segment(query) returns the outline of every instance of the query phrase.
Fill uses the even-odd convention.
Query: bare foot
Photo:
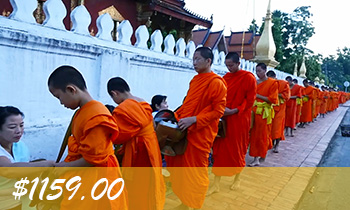
[[[240,187],[240,182],[242,181],[238,180],[235,180],[233,184],[231,185],[230,189],[233,190],[238,190]]]
[[[213,185],[207,192],[206,196],[209,196],[213,194],[221,192],[220,191],[220,187],[216,185]]]
[[[259,159],[257,158],[255,158],[253,162],[252,162],[247,166],[251,167],[258,166],[260,165]]]

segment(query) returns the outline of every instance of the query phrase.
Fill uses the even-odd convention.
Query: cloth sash
[[[296,98],[296,103],[297,105],[301,105],[302,103],[302,99],[300,98]]]
[[[301,99],[305,102],[308,102],[309,100],[309,98],[307,97],[303,97],[303,99]]]
[[[261,115],[262,115],[262,119],[267,119],[267,124],[271,124],[272,122],[273,117],[274,119],[275,113],[273,107],[273,105],[266,102],[261,102],[255,101],[253,106],[255,106],[257,107],[256,112],[256,114]]]

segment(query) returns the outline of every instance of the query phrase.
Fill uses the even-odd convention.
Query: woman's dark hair
[[[156,107],[157,104],[159,106],[165,99],[166,101],[167,96],[160,95],[156,95],[154,96],[153,97],[151,101],[151,107],[153,112],[159,110]]]
[[[2,127],[4,124],[7,118],[8,117],[12,115],[22,115],[20,116],[24,117],[24,115],[18,108],[11,106],[0,106],[0,129],[1,131]]]

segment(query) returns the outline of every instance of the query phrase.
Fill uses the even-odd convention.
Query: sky
[[[311,6],[310,12],[314,15],[311,19],[315,28],[315,33],[310,39],[307,47],[312,50],[317,54],[321,54],[325,57],[331,55],[335,55],[338,48],[350,47],[350,38],[349,15],[350,1],[344,0],[334,0],[330,1],[326,0],[271,0],[271,11],[280,10],[287,13],[292,13],[295,8],[302,6]],[[230,35],[230,30],[235,31],[240,31],[247,30],[253,18],[257,19],[257,23],[260,27],[262,23],[262,18],[266,16],[267,9],[269,0],[185,0],[185,7],[196,13],[208,18],[213,14],[213,23],[212,31],[222,30],[225,26],[225,35]]]

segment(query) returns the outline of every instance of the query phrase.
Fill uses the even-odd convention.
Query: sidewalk
[[[241,182],[240,189],[236,190],[230,190],[234,177],[222,177],[220,184],[220,192],[207,197],[202,208],[204,210],[229,210],[234,209],[255,210],[270,209],[287,210],[294,209],[302,195],[315,171],[318,164],[329,143],[337,129],[347,110],[350,102],[347,102],[346,106],[341,106],[335,111],[326,115],[325,118],[317,118],[316,122],[312,123],[304,128],[298,128],[294,133],[294,137],[286,137],[285,141],[280,142],[279,153],[273,153],[270,150],[265,160],[260,167],[246,167],[241,174]],[[170,209],[180,204],[180,200],[173,194],[169,194],[166,199],[166,204],[164,209]],[[252,158],[248,154],[246,158],[247,163],[252,162]],[[214,175],[210,173],[209,178],[212,184]]]

